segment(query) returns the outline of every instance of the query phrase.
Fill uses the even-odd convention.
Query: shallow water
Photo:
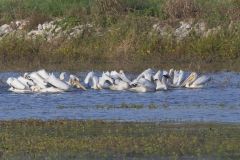
[[[223,72],[211,74],[208,74],[212,79],[210,83],[203,89],[180,89],[150,93],[133,93],[126,91],[121,92],[117,91],[104,90],[100,91],[91,90],[85,91],[76,91],[57,94],[16,94],[8,91],[8,86],[4,83],[9,76],[14,76],[16,77],[22,73],[5,72],[0,74],[0,120],[25,119],[41,119],[45,120],[52,119],[80,119],[126,121],[169,121],[178,122],[193,121],[216,122],[240,122],[240,74],[232,72]],[[78,73],[82,80],[85,75],[87,73]]]

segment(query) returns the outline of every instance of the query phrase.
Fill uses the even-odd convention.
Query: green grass
[[[80,159],[107,159],[116,158],[120,159],[133,158],[153,158],[157,159],[167,157],[173,159],[177,159],[182,157],[209,158],[219,159],[234,158],[239,158],[240,138],[240,126],[236,124],[225,124],[189,123],[185,124],[163,123],[140,123],[136,122],[126,123],[113,122],[91,121],[64,121],[66,120],[50,121],[27,120],[25,121],[0,121],[0,155],[2,159]]]
[[[51,17],[59,17],[69,15],[74,12],[78,12],[82,8],[87,8],[89,5],[89,0],[1,0],[0,3],[0,12],[2,20],[6,20],[7,21],[11,20],[18,19],[26,18],[30,16],[34,13],[45,14]]]
[[[50,17],[56,17],[77,16],[79,17],[88,15],[92,15],[101,13],[108,14],[115,14],[113,13],[124,15],[131,13],[137,16],[143,16],[156,17],[164,20],[172,18],[186,18],[196,17],[202,19],[207,19],[211,25],[215,25],[223,23],[232,19],[239,19],[238,9],[239,4],[238,0],[213,0],[209,1],[195,0],[191,1],[197,6],[196,15],[190,12],[183,10],[186,8],[177,8],[184,4],[188,4],[189,0],[180,1],[178,0],[116,0],[49,0],[0,0],[0,13],[2,22],[7,21],[24,18],[30,17],[33,13],[44,14]],[[168,3],[171,5],[177,7],[172,10],[168,8]],[[174,17],[171,16],[176,14],[172,12],[181,13],[185,15],[177,15]],[[236,13],[230,12],[230,11],[235,9]]]

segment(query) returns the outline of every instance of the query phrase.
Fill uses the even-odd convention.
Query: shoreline
[[[49,71],[65,71],[74,72],[97,71],[118,70],[123,70],[127,72],[137,73],[142,71],[146,69],[147,68],[151,68],[157,70],[161,69],[162,70],[168,70],[172,68],[174,69],[190,71],[195,71],[201,73],[207,73],[228,72],[240,72],[240,64],[238,64],[238,60],[234,61],[236,62],[230,61],[232,62],[225,62],[207,63],[195,64],[194,66],[192,62],[188,63],[177,64],[173,62],[163,62],[159,61],[159,63],[153,63],[150,61],[142,65],[128,65],[130,66],[116,65],[111,63],[95,64],[82,64],[84,63],[78,64],[80,63],[64,64],[65,65],[57,64],[53,65],[49,64],[32,66],[23,66],[16,64],[15,66],[11,65],[4,65],[4,66],[0,64],[0,72],[22,72],[43,69],[43,68]]]

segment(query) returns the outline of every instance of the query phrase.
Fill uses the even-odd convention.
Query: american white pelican
[[[109,76],[107,75],[111,75],[107,73],[103,73],[101,77],[99,79],[99,83],[98,83],[100,87],[100,88],[105,89],[109,89],[109,88],[113,83],[114,85],[113,79]]]
[[[156,85],[155,83],[144,78],[140,78],[137,82],[136,80],[132,83],[131,84],[131,89],[130,87],[129,91],[136,92],[143,92],[141,93],[148,92],[152,92],[156,91]]]
[[[42,89],[48,88],[47,87],[47,83],[37,72],[33,72],[29,74],[28,75],[27,77],[31,80],[38,86]]]
[[[102,89],[99,84],[99,79],[95,74],[93,71],[91,72],[89,72],[86,77],[84,81],[84,83],[90,87],[90,88],[95,89]]]
[[[35,85],[34,82],[21,76],[20,75],[17,79],[23,84],[26,86],[28,86],[29,89],[30,87]]]
[[[46,81],[56,88],[60,89],[64,91],[66,91],[70,89],[70,86],[64,82],[57,78],[56,78],[54,74],[53,74],[49,75],[49,76],[46,80]]]
[[[191,84],[188,83],[186,86],[188,88],[201,88],[205,86],[203,85],[210,81],[211,78],[207,76],[204,75],[199,77]]]
[[[173,84],[174,74],[174,69],[170,69],[168,73],[163,75],[169,75],[170,79],[169,77],[167,81],[169,85],[172,85]]]
[[[84,90],[86,90],[86,89],[80,82],[79,78],[74,75],[70,75],[68,83],[70,85],[73,87]]]
[[[197,74],[196,72],[192,72],[183,82],[181,85],[183,87],[187,87],[187,88],[196,80],[198,75]]]
[[[45,80],[49,78],[49,73],[46,72],[46,70],[42,69],[38,71],[37,70],[38,75],[40,75],[44,80],[45,78]]]
[[[182,82],[183,82],[185,76],[185,72],[181,70],[179,72],[178,78],[178,82],[177,80],[176,86],[180,87]]]
[[[171,71],[173,70],[170,71],[171,74],[170,78],[171,76],[172,81],[168,80],[168,83],[170,86],[175,88],[176,87],[181,87],[181,85],[184,79],[185,74],[184,71],[180,70],[179,71],[177,70]]]
[[[156,87],[156,91],[163,90],[168,90],[168,86],[167,79],[168,79],[171,77],[167,75],[163,75],[161,79],[155,79]]]
[[[153,78],[156,82],[156,80],[161,80],[163,75],[163,73],[160,69],[153,77]]]
[[[197,73],[193,72],[186,78],[185,76],[185,72],[181,70],[176,70],[170,69],[169,72],[160,70],[156,73],[151,69],[147,69],[140,74],[137,78],[132,81],[130,81],[122,70],[118,71],[111,71],[103,72],[99,78],[94,72],[89,72],[85,78],[84,83],[94,89],[100,89],[123,90],[127,90],[135,92],[152,92],[160,90],[166,90],[171,87],[176,88],[176,87],[195,88],[200,88],[204,86],[210,79],[210,77],[204,75],[199,77]],[[79,78],[74,75],[70,75],[68,81],[65,81],[65,72],[60,74],[59,78],[55,77],[54,73],[49,74],[46,70],[42,69],[40,70],[29,74],[25,72],[24,76],[20,76],[17,78],[12,77],[8,78],[6,82],[10,86],[9,90],[18,93],[35,92],[46,93],[44,92],[56,93],[61,92],[68,91],[75,87],[80,89],[87,90],[80,82]]]
[[[84,90],[86,90],[86,89],[80,82],[79,78],[76,76],[71,74],[69,77],[69,80],[67,81],[65,81],[65,83],[72,87]],[[64,72],[62,72],[59,77],[60,80],[63,81],[65,80],[65,77],[66,73]]]
[[[89,72],[86,77],[84,81],[85,84],[89,86],[93,89],[109,89],[110,86],[114,84],[114,80],[110,77],[110,72],[103,72],[101,77],[98,78],[93,71],[91,72]]]
[[[32,92],[45,93],[47,92],[52,93],[62,92],[67,90],[68,86],[58,79],[52,74],[51,75],[49,74],[44,70],[38,70],[40,71],[29,73],[31,74],[25,74],[25,77],[28,77],[28,80],[31,80],[35,83],[30,88]]]
[[[121,70],[119,71],[120,77],[121,79],[126,82],[130,84],[131,82],[126,76],[123,70]]]
[[[130,80],[126,77],[123,71],[121,69],[120,73],[116,72],[117,71],[112,71],[110,72],[110,76],[114,81],[114,83],[108,87],[112,90],[116,90],[120,91],[123,90],[127,90],[129,87]]]
[[[25,85],[22,83],[16,78],[11,77],[9,78],[8,78],[6,82],[11,88],[9,90],[14,92],[21,93],[22,93],[30,91],[29,86]]]
[[[154,72],[153,70],[149,68],[149,69],[146,70],[141,73],[136,79],[136,80],[140,80],[138,79],[143,78],[149,81],[152,81],[152,79]]]
[[[176,86],[177,86],[178,81],[179,77],[179,71],[178,70],[174,70],[173,73],[173,85]]]
[[[109,88],[112,90],[116,90],[120,91],[123,90],[127,90],[129,87],[129,83],[124,81],[121,79],[117,79],[114,81],[114,85],[113,83]]]

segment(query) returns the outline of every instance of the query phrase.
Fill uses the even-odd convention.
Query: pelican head
[[[192,72],[189,76],[182,84],[182,86],[184,86],[188,88],[189,88],[190,85],[196,80],[198,76],[196,72]]]
[[[25,72],[23,76],[25,79],[30,79],[29,73]]]
[[[86,88],[80,83],[79,78],[73,75],[70,75],[69,80],[69,82],[72,86],[77,88],[80,89],[86,90]]]
[[[123,70],[120,70],[119,73],[121,74],[125,74]]]

